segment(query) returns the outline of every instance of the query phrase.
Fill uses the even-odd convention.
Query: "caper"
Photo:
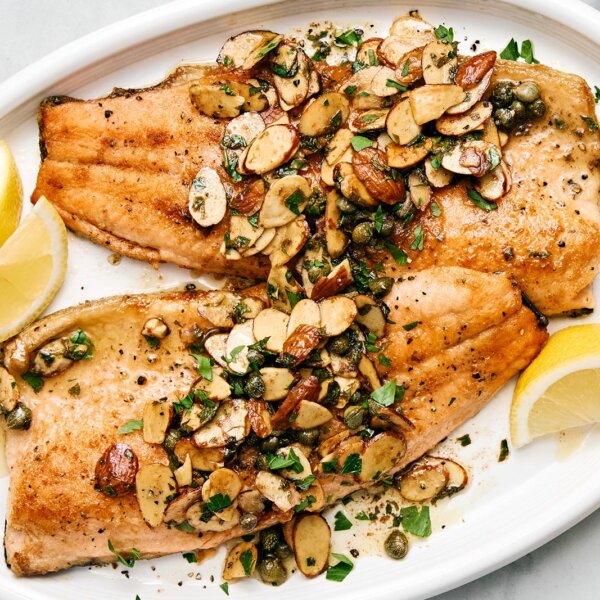
[[[268,457],[264,454],[260,454],[256,457],[255,464],[256,469],[261,470],[269,470],[269,461]]]
[[[524,103],[517,100],[510,104],[510,109],[514,112],[515,118],[517,122],[521,122],[525,120],[527,116],[527,109]]]
[[[348,336],[343,334],[331,339],[328,345],[328,348],[331,353],[336,354],[341,356],[346,355],[350,348],[350,342]]]
[[[331,271],[331,267],[329,263],[325,261],[315,261],[308,267],[307,272],[309,279],[311,283],[315,283],[320,277],[324,277],[328,275]]]
[[[256,528],[258,521],[257,515],[250,513],[244,513],[240,518],[239,525],[242,530],[246,532],[252,531]]]
[[[361,245],[365,245],[372,239],[373,235],[373,225],[368,222],[362,222],[355,226],[352,232],[352,240],[354,244]]]
[[[349,406],[344,412],[344,420],[347,426],[351,429],[356,429],[360,427],[363,421],[365,414],[365,410],[360,406]]]
[[[496,84],[493,89],[492,96],[493,103],[497,106],[502,107],[507,107],[514,99],[513,86],[512,82],[504,81]]]
[[[303,430],[298,433],[298,442],[302,445],[313,447],[317,445],[319,441],[320,436],[320,432],[318,428]]]
[[[404,558],[408,551],[408,540],[405,534],[398,530],[393,530],[384,542],[384,548],[389,557],[396,560]]]
[[[349,200],[343,196],[340,196],[336,201],[336,205],[339,210],[343,213],[354,213],[357,209],[356,205]]]
[[[276,556],[281,560],[284,560],[291,556],[292,552],[290,547],[287,543],[282,541],[276,546],[275,551]]]
[[[275,586],[281,585],[286,581],[288,574],[286,569],[278,558],[270,556],[265,556],[259,565],[259,574],[264,583],[269,583]]]
[[[393,218],[387,215],[383,219],[380,230],[377,234],[382,237],[387,237],[393,233],[395,223]]]
[[[325,207],[326,201],[325,197],[321,194],[317,193],[313,193],[310,197],[307,203],[305,210],[305,214],[312,217],[318,217],[325,212]]]
[[[250,347],[247,354],[247,358],[250,363],[254,363],[256,366],[260,367],[265,363],[265,358],[263,354],[258,350]]]
[[[532,103],[540,97],[540,90],[538,86],[533,82],[525,82],[517,86],[514,90],[514,94],[518,100],[528,104]]]
[[[265,453],[272,452],[278,449],[280,445],[280,441],[277,436],[271,435],[264,439],[260,444],[260,450]]]
[[[390,277],[379,277],[369,281],[369,288],[374,295],[381,296],[386,295],[391,289],[394,283],[394,279]]]
[[[513,110],[508,108],[500,108],[495,111],[494,116],[494,121],[496,125],[502,129],[507,130],[511,130],[516,124],[515,114]]]
[[[163,446],[166,451],[171,453],[174,452],[174,448],[177,443],[181,438],[181,434],[179,430],[175,429],[169,429],[166,434],[163,442]]]
[[[260,373],[254,372],[248,376],[246,381],[245,388],[246,394],[252,398],[261,398],[265,391],[265,384],[263,379]]]
[[[336,405],[338,401],[341,394],[341,389],[339,383],[334,380],[329,383],[327,388],[327,392],[325,396],[322,401],[323,406],[332,406]]]
[[[15,429],[26,430],[30,428],[32,417],[31,409],[19,402],[12,411],[9,412],[6,417],[6,424],[9,429]]]
[[[546,109],[546,105],[544,101],[539,99],[529,105],[529,111],[530,115],[534,118],[539,118],[545,115]]]
[[[281,538],[277,529],[273,528],[269,528],[261,531],[260,534],[260,542],[265,552],[274,552],[277,546],[281,542]]]

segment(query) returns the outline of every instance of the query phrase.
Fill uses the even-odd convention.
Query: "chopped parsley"
[[[501,442],[500,447],[500,451],[499,455],[498,462],[502,462],[506,460],[508,458],[510,451],[508,445],[507,439],[503,439]]]
[[[268,458],[268,463],[269,469],[274,470],[289,468],[296,473],[301,473],[304,469],[298,457],[293,448],[290,449],[287,457],[281,455],[271,454]]]
[[[316,476],[312,475],[309,475],[303,479],[293,480],[295,485],[298,490],[302,491],[306,491],[312,484],[316,480]]]
[[[228,582],[225,582],[219,585],[219,586],[226,595],[229,596],[229,587]]]
[[[402,527],[407,532],[420,537],[428,537],[432,532],[430,516],[429,510],[429,506],[422,506],[420,512],[418,507],[413,505],[414,506],[403,507],[400,511]]]
[[[408,262],[408,256],[405,251],[397,247],[390,242],[386,242],[385,245],[394,259],[397,264],[401,266],[405,266]]]
[[[285,199],[285,204],[289,209],[292,212],[296,215],[300,215],[300,210],[299,205],[305,201],[306,197],[304,193],[299,189],[296,189],[292,194]]]
[[[410,64],[410,60],[408,59],[406,59],[403,65],[401,76],[404,77],[408,76],[409,72]]]
[[[322,468],[324,473],[332,473],[336,472],[337,464],[337,458],[333,458],[333,460],[331,461],[327,461],[322,463]]]
[[[469,434],[466,434],[456,439],[459,443],[460,441],[461,446],[465,447],[471,444],[472,442]]]
[[[467,191],[468,196],[475,205],[479,208],[483,210],[488,211],[497,210],[498,206],[495,202],[489,201],[482,197],[475,189],[472,188]]]
[[[191,354],[196,359],[198,363],[197,368],[198,373],[205,379],[208,381],[213,381],[213,376],[211,360],[210,358],[201,355]]]
[[[600,102],[600,87],[596,85],[594,86],[595,102],[598,103]]]
[[[512,37],[508,44],[500,54],[501,59],[517,61],[520,57],[529,64],[537,64],[540,62],[534,57],[533,50],[533,45],[531,40],[525,40],[521,45],[521,50],[519,50],[518,42]]]
[[[132,419],[127,422],[118,430],[117,434],[121,435],[130,433],[134,431],[143,429],[143,420],[138,420]]]
[[[351,138],[350,142],[354,150],[354,151],[358,152],[366,148],[369,148],[373,146],[373,142],[368,138],[360,135],[356,135]]]
[[[586,123],[590,132],[593,132],[597,130],[599,126],[598,125],[597,121],[595,120],[591,117],[585,116],[581,116],[582,120]]]
[[[72,396],[79,396],[81,391],[80,385],[81,384],[77,383],[68,389],[68,393]]]
[[[409,323],[402,326],[405,331],[410,331],[415,328],[420,324],[420,321],[416,321]]]
[[[44,384],[44,380],[42,376],[30,372],[26,372],[21,376],[24,381],[36,392],[40,391]]]
[[[432,215],[432,216],[437,218],[437,217],[441,216],[442,213],[441,209],[438,204],[434,201],[430,204]]]
[[[308,495],[307,497],[294,507],[294,511],[296,512],[300,512],[311,506],[315,501],[316,503],[316,499],[313,495]]]
[[[252,574],[252,570],[254,563],[253,553],[249,550],[245,550],[240,556],[240,561],[243,567],[245,575],[248,577]]]
[[[380,364],[386,367],[391,367],[391,360],[387,356],[383,354],[378,354],[378,359]]]
[[[197,561],[197,557],[195,552],[187,552],[189,553],[184,553],[183,556],[186,559],[188,563],[196,563]]]
[[[395,380],[391,380],[370,394],[370,398],[382,406],[387,407],[393,404],[396,400],[397,388],[405,389],[401,386],[398,386]]]
[[[194,533],[195,531],[194,527],[193,527],[189,524],[187,520],[175,526],[176,529],[183,532],[190,533]]]
[[[519,59],[520,55],[518,45],[514,38],[512,38],[504,49],[500,54],[500,58],[507,60],[511,60],[515,61]]]
[[[414,239],[410,246],[410,250],[415,250],[422,251],[424,246],[424,232],[421,225],[419,225],[413,230]]]
[[[355,453],[351,453],[347,458],[341,470],[340,469],[340,474],[360,474],[362,470],[362,459],[359,454]]]
[[[212,513],[216,513],[225,509],[232,505],[232,500],[227,494],[223,494],[219,493],[212,496],[209,499],[205,504],[205,508]]]
[[[379,233],[382,231],[384,217],[382,209],[380,204],[375,212],[374,219],[374,227],[376,232]]]
[[[359,47],[362,41],[363,30],[357,28],[348,30],[334,37],[335,44],[342,47],[356,46]]]
[[[115,550],[113,545],[110,539],[108,541],[108,548],[110,552],[114,554],[118,561],[120,563],[129,568],[132,568],[137,560],[141,557],[141,553],[135,548],[133,548],[129,551],[130,557],[126,558]]]
[[[358,520],[366,521],[375,520],[377,516],[368,514],[363,511],[361,511],[354,516]]]
[[[352,523],[345,515],[342,511],[338,511],[335,515],[334,520],[335,520],[334,525],[334,531],[341,531],[348,530],[352,528]]]
[[[344,93],[349,96],[353,96],[356,91],[357,87],[356,85],[349,85],[344,88]]]
[[[435,30],[435,34],[437,39],[451,43],[454,41],[454,32],[452,27],[448,28],[443,25],[439,25]]]
[[[292,310],[295,306],[303,297],[302,293],[289,290],[286,289],[286,295],[290,304]]]
[[[339,561],[337,564],[329,567],[326,574],[326,579],[331,581],[342,582],[352,570],[354,565],[351,560],[342,554],[332,553],[332,556]]]

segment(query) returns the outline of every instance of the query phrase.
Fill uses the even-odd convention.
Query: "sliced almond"
[[[439,118],[447,109],[462,101],[464,97],[464,91],[459,86],[453,85],[425,85],[411,90],[409,96],[410,106],[416,123],[420,125]]]
[[[395,95],[402,91],[399,87],[393,84],[401,85],[396,80],[395,70],[387,66],[380,66],[372,79],[370,89],[371,93],[379,97],[386,97]]]
[[[143,438],[146,443],[157,444],[162,444],[165,438],[165,435],[170,423],[172,416],[172,406],[169,402],[163,401],[147,401],[144,407],[143,416]]]
[[[244,97],[236,94],[229,87],[225,82],[221,84],[198,84],[190,86],[189,93],[191,102],[200,113],[213,118],[232,118],[239,115],[245,101]]]
[[[349,146],[339,160],[332,165],[330,165],[325,159],[321,165],[321,178],[322,182],[330,186],[335,186],[334,174],[335,168],[337,164],[344,163],[351,163],[353,155],[353,150],[351,146]]]
[[[312,300],[319,300],[333,296],[344,290],[347,286],[354,282],[350,264],[348,259],[346,259],[334,267],[327,277],[320,277],[316,282],[312,290],[311,296]],[[320,313],[320,323],[324,325],[322,318],[322,313]]]
[[[273,78],[275,87],[279,96],[281,107],[286,111],[294,109],[307,99],[310,85],[310,64],[309,60],[301,49],[289,43],[284,43],[279,45],[272,58],[272,70],[275,74]]]
[[[507,170],[503,162],[501,164],[488,173],[476,180],[475,188],[483,198],[494,201],[499,199],[509,191],[511,186],[511,182],[510,177],[507,177]]]
[[[255,63],[251,65],[246,64],[249,57],[256,49],[263,47],[269,42],[274,40],[278,37],[276,33],[269,31],[256,30],[243,32],[228,39],[220,50],[217,62],[222,65],[237,68],[251,68]]]
[[[460,85],[466,91],[474,88],[493,68],[495,64],[497,56],[496,51],[488,51],[477,55],[466,58],[461,64],[457,71],[455,80],[457,85]]]
[[[289,125],[271,125],[255,138],[248,148],[247,154],[242,167],[249,173],[263,174],[276,168],[291,159],[298,149],[300,140],[296,129]]]
[[[204,345],[207,352],[218,364],[224,367],[228,364],[223,360],[226,356],[227,350],[226,350],[229,334],[216,334],[211,336],[205,341]]]
[[[427,179],[430,185],[436,188],[441,188],[445,187],[451,183],[453,179],[453,173],[445,169],[441,164],[435,169],[433,165],[433,158],[427,158],[424,163],[425,173]]]
[[[310,71],[309,80],[308,97],[318,93],[321,89],[321,77],[318,71],[315,69],[313,64],[309,60]]]
[[[227,201],[225,189],[217,172],[213,169],[209,167],[204,167],[199,170],[190,187],[188,203],[189,212],[194,220],[202,227],[208,227],[219,223],[225,216],[227,205]]]
[[[358,311],[354,321],[364,326],[379,338],[385,336],[386,326],[386,319],[382,310],[374,299],[364,294],[359,294],[353,298]]]
[[[287,224],[296,219],[299,213],[303,212],[305,206],[311,193],[311,188],[309,183],[304,177],[297,175],[289,175],[275,181],[269,189],[265,197],[259,216],[259,224],[264,228],[279,227]]]
[[[273,51],[283,41],[283,36],[277,34],[273,37],[269,36],[273,32],[267,32],[269,35],[264,35],[261,43],[248,54],[242,68],[247,71],[251,69]]]
[[[303,324],[297,326],[293,333],[286,339],[283,345],[282,353],[286,360],[289,361],[289,366],[295,367],[308,358],[311,352],[319,345],[321,338],[318,327]]]
[[[346,235],[340,230],[340,220],[341,214],[337,206],[337,202],[339,195],[337,191],[332,191],[328,193],[326,201],[325,224],[325,231],[327,250],[331,258],[338,258],[344,251],[348,242]]]
[[[319,512],[323,510],[328,503],[322,486],[318,480],[314,480],[308,489],[301,492],[302,501],[307,501],[307,505],[304,511],[307,512]]]
[[[265,129],[265,125],[261,116],[256,112],[246,112],[229,121],[226,126],[222,144],[227,148],[231,148],[236,146],[240,146],[239,154],[241,154],[241,149],[247,146]]]
[[[356,61],[359,61],[366,65],[372,66],[378,64],[377,50],[378,46],[383,40],[383,38],[369,38],[361,43],[356,55]]]
[[[254,400],[248,400],[248,408],[249,420],[252,431],[260,438],[264,438],[270,435],[273,430],[269,411],[266,406],[265,402]]]
[[[294,485],[287,481],[282,477],[266,471],[259,471],[256,476],[255,485],[261,494],[270,501],[282,512],[286,512],[292,510],[300,501],[300,496]]]
[[[280,266],[285,264],[298,254],[310,237],[310,227],[304,217],[300,217],[280,228],[273,241],[274,249],[269,255],[272,266]]]
[[[345,163],[338,163],[334,169],[334,179],[337,183],[342,195],[353,202],[361,206],[370,207],[378,205],[378,201],[373,197],[363,182],[357,176],[352,165]]]
[[[230,331],[226,346],[226,356],[228,360],[228,369],[239,374],[243,374],[247,372],[249,368],[249,362],[247,357],[248,351],[248,347],[256,342],[253,333],[253,322],[250,320],[243,323],[237,324]]]
[[[472,175],[476,177],[481,177],[493,169],[500,162],[500,150],[495,146],[482,140],[466,140],[456,145],[450,152],[444,154],[442,160],[442,166],[446,169],[454,173],[466,175]]]
[[[301,134],[310,137],[317,137],[331,133],[338,130],[346,121],[350,113],[350,105],[344,94],[337,92],[329,92],[310,102],[304,110],[300,119],[298,127]]]
[[[446,491],[458,491],[464,488],[468,483],[469,477],[465,468],[461,465],[451,459],[431,456],[426,456],[421,460],[426,464],[441,465],[448,472],[448,479],[446,485]]]
[[[381,477],[389,470],[397,464],[404,455],[406,450],[406,444],[402,435],[392,432],[382,432],[369,440],[361,454],[362,462],[362,468],[358,478],[362,482],[372,481]]]
[[[379,406],[376,412],[372,414],[370,424],[372,428],[383,430],[394,430],[401,434],[408,432],[412,432],[415,428],[415,426],[404,414],[392,407],[387,407]]]
[[[203,297],[203,302],[198,305],[198,312],[201,317],[209,321],[215,328],[231,328],[234,324],[232,317],[236,306],[241,302],[241,297],[237,294],[220,290],[212,290],[205,293]]]
[[[405,169],[416,165],[425,159],[429,153],[430,148],[430,144],[417,144],[409,146],[403,146],[392,142],[386,147],[387,158],[387,162],[390,167],[401,169]]]
[[[287,330],[287,336],[289,337],[296,329],[300,325],[308,325],[317,328],[321,327],[321,320],[319,307],[317,303],[309,299],[303,299],[297,302],[290,315]]]
[[[386,133],[388,132],[383,132],[378,135],[377,140],[377,148],[384,151],[386,150],[388,145],[393,142],[393,141],[390,136]]]
[[[176,443],[174,453],[178,459],[183,463],[189,455],[191,463],[193,469],[203,471],[213,471],[224,466],[225,448],[199,448],[195,446],[189,438],[185,438]]]
[[[320,404],[310,401],[302,400],[296,409],[293,414],[294,417],[291,423],[292,429],[301,430],[311,429],[323,425],[333,418],[332,413],[326,408]]]
[[[326,520],[318,514],[301,515],[296,521],[293,532],[293,547],[296,563],[301,572],[308,578],[316,577],[326,569],[328,564],[331,542],[331,532]]]
[[[393,172],[388,167],[386,153],[376,148],[367,148],[355,153],[353,157],[352,167],[355,175],[366,188],[371,197],[381,202],[388,204],[394,204],[404,201],[405,197],[405,190],[403,178],[393,176]]]
[[[378,55],[382,62],[392,67],[398,67],[404,63],[404,61],[408,59],[411,52],[424,46],[431,40],[428,36],[427,40],[421,39],[414,39],[403,37],[396,35],[390,35],[382,41],[378,48]]]
[[[261,236],[264,231],[264,228],[260,226],[254,226],[248,217],[241,215],[231,215],[230,220],[230,225],[229,238],[231,243],[238,249],[243,252],[245,248],[250,249]]]
[[[259,112],[269,108],[269,102],[267,96],[260,89],[248,83],[237,81],[228,81],[227,84],[232,91],[239,96],[243,97],[245,101],[242,107],[242,110],[247,112],[254,111]]]
[[[423,77],[426,84],[448,84],[452,83],[452,79],[457,70],[458,60],[456,53],[452,44],[438,40],[435,40],[426,45],[423,50],[422,63]]]
[[[398,144],[403,145],[407,145],[414,141],[421,134],[421,126],[417,124],[414,118],[410,102],[408,98],[403,98],[391,109],[387,116],[386,125],[387,132],[391,139]]]
[[[490,118],[483,123],[483,140],[490,143],[494,145],[500,150],[502,146],[499,132],[494,122],[493,118]]]
[[[401,61],[396,67],[396,80],[401,84],[407,86],[412,85],[423,77],[422,59],[424,50],[422,46],[411,51],[403,57]]]
[[[206,503],[215,495],[227,496],[232,502],[238,496],[242,488],[242,482],[237,474],[229,468],[222,468],[212,472],[204,484],[202,490],[202,498]]]
[[[338,130],[330,140],[325,149],[325,158],[328,165],[333,166],[341,160],[351,146],[351,140],[354,135],[349,129],[344,128]]]
[[[240,542],[229,551],[225,560],[223,572],[223,580],[230,581],[252,576],[256,567],[258,559],[258,551],[256,545],[250,542]],[[244,560],[242,563],[242,556],[244,556]]]
[[[164,523],[174,523],[179,524],[186,520],[186,513],[191,505],[201,500],[201,488],[188,488],[190,487],[180,490],[181,493],[169,503],[163,518]],[[191,469],[190,471],[190,480],[191,478]]]
[[[0,407],[7,413],[13,410],[16,406],[20,398],[20,394],[15,380],[12,375],[10,375],[6,369],[0,366]]]
[[[181,428],[183,432],[190,434],[197,430],[211,420],[215,415],[217,411],[217,407],[216,403],[202,400],[200,402],[196,402],[182,412],[181,421]]]
[[[336,464],[338,469],[342,469],[351,454],[361,454],[364,449],[364,444],[360,436],[353,435],[340,441],[333,449],[330,454],[324,455],[320,463],[322,468],[323,463],[332,462]]]
[[[227,531],[235,527],[239,522],[240,518],[240,514],[236,507],[230,507],[227,511],[228,520],[221,518],[221,513],[214,514],[209,521],[205,521],[206,514],[201,503],[194,503],[186,512],[186,520],[196,531],[201,533],[208,532],[216,532]]]
[[[183,487],[191,485],[192,481],[192,463],[189,454],[187,454],[184,463],[174,471],[174,475],[176,480],[179,487]]]
[[[169,500],[177,490],[177,486],[176,481],[170,468],[161,464],[149,464],[141,467],[136,474],[136,496],[144,520],[152,527],[156,527],[162,523],[167,506]]]
[[[323,328],[326,336],[337,336],[344,332],[353,322],[357,314],[357,309],[353,300],[344,296],[335,296],[326,298],[319,303]]]
[[[290,298],[301,296],[302,292],[302,288],[295,280],[293,274],[285,265],[277,266],[272,265],[267,281],[267,293],[271,303],[272,307],[287,313],[291,313],[292,307]]]
[[[264,308],[266,304],[262,299],[250,296],[241,299],[240,303],[236,308],[236,310],[241,307],[241,314],[244,319],[254,319]]]
[[[256,240],[253,246],[247,249],[243,252],[243,256],[246,257],[254,255],[266,249],[275,237],[277,231],[276,228],[269,228],[264,230],[260,237]]]
[[[438,465],[417,463],[402,475],[399,486],[401,496],[410,502],[425,502],[430,500],[437,496],[446,486],[449,477],[447,472],[442,465]]]
[[[411,172],[408,178],[409,195],[414,206],[422,211],[428,206],[432,196],[431,188],[422,170],[420,169],[416,169]]]
[[[253,329],[254,339],[259,340],[267,339],[265,345],[266,349],[272,352],[281,352],[285,341],[287,337],[287,330],[290,317],[285,313],[279,310],[271,308],[267,308],[260,312],[254,320]]]
[[[370,359],[366,355],[362,355],[358,365],[358,369],[367,380],[372,390],[380,389],[381,383],[375,367]]]
[[[351,114],[350,120],[350,129],[358,133],[363,133],[369,131],[374,131],[384,129],[386,126],[386,119],[390,109],[374,109]]]
[[[247,435],[249,431],[248,413],[245,400],[230,400],[220,404],[216,414],[212,421],[197,431],[193,436],[193,443],[200,448],[221,448],[232,442],[238,442],[243,440]]]
[[[424,45],[435,38],[435,30],[432,25],[418,16],[411,14],[409,15],[403,15],[395,19],[390,27],[390,35],[396,35],[416,41],[421,41]]]
[[[331,453],[334,448],[342,441],[346,439],[351,436],[351,432],[349,429],[345,429],[321,442],[317,449],[318,453],[321,457],[325,456]]]
[[[263,394],[263,400],[268,401],[276,401],[284,399],[287,395],[295,380],[293,373],[287,368],[266,367],[259,370],[265,385],[265,391]]]
[[[446,110],[447,113],[452,115],[462,113],[468,110],[479,101],[480,101],[487,90],[490,84],[494,69],[492,68],[484,75],[482,79],[475,87],[464,92],[464,95],[460,102],[451,107]]]
[[[480,128],[491,117],[493,109],[492,103],[488,101],[481,101],[465,112],[457,115],[444,115],[436,121],[436,128],[441,134],[451,136],[460,136]]]
[[[509,137],[507,133],[503,131],[498,131],[498,135],[500,143],[500,146],[503,147],[508,143],[509,139]]]

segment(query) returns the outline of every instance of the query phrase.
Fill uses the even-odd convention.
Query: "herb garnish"
[[[309,495],[307,497],[294,507],[294,511],[296,512],[300,512],[311,506],[316,500],[315,496]]]
[[[245,550],[240,556],[240,561],[243,567],[245,575],[248,577],[251,575],[254,562],[253,556],[251,550]]]
[[[113,545],[110,539],[108,541],[108,548],[110,552],[114,554],[118,561],[120,563],[129,568],[132,568],[137,560],[141,557],[141,553],[136,548],[132,548],[129,552],[131,558],[126,558],[115,550]]]
[[[400,91],[400,92],[404,92],[407,91],[407,87],[393,80],[389,79],[387,79],[386,84],[387,87],[392,87]]]
[[[118,430],[117,434],[121,435],[131,433],[132,431],[141,430],[143,429],[143,420],[138,420],[132,419],[127,422]]]
[[[227,494],[223,494],[219,493],[212,496],[209,499],[204,505],[207,510],[213,513],[221,511],[227,508],[232,505],[232,500]]]
[[[335,518],[334,529],[336,531],[341,531],[348,530],[352,528],[352,523],[345,515],[342,511],[338,511],[335,515],[334,520]]]
[[[354,150],[358,152],[366,148],[369,148],[373,146],[373,142],[368,138],[364,136],[356,135],[351,138],[350,142]]]
[[[401,523],[405,531],[420,537],[427,537],[432,533],[429,506],[422,506],[420,512],[418,507],[413,505],[413,506],[404,507],[399,511],[402,519]]]
[[[202,355],[192,354],[192,356],[196,359],[198,363],[197,368],[198,373],[205,379],[212,382],[213,378],[211,359]]]
[[[598,103],[600,102],[600,87],[596,85],[594,86],[595,102]]]
[[[410,250],[415,250],[422,251],[424,246],[424,232],[421,225],[419,225],[413,230],[414,239],[410,246]]]
[[[500,446],[500,451],[499,455],[498,462],[502,462],[506,460],[508,457],[510,452],[509,450],[508,443],[506,439],[502,439]]]
[[[351,453],[347,458],[341,470],[340,469],[340,474],[360,474],[362,470],[362,459],[359,454],[355,453]]]
[[[420,324],[420,321],[416,321],[409,323],[402,326],[405,331],[410,331],[416,327]]]
[[[290,448],[287,458],[280,455],[272,454],[268,456],[268,465],[271,470],[277,470],[286,468],[290,468],[296,473],[301,473],[304,469],[298,457],[293,448]]]
[[[387,407],[395,403],[396,393],[398,387],[396,381],[391,380],[385,384],[381,387],[371,393],[370,398],[382,406]],[[400,387],[403,389],[401,385]]]
[[[439,25],[435,30],[435,34],[437,39],[451,43],[454,41],[454,32],[452,27],[447,28],[443,25]]]
[[[352,561],[342,554],[332,553],[332,556],[339,561],[337,564],[329,567],[326,574],[326,579],[331,581],[342,582],[352,570],[354,565],[353,565]]]
[[[24,381],[36,392],[40,391],[44,384],[44,380],[42,376],[30,372],[26,372],[21,376]]]
[[[299,205],[305,201],[306,197],[304,193],[299,189],[296,189],[292,194],[285,199],[285,204],[289,209],[292,212],[297,215],[300,215],[300,210]]]
[[[475,189],[470,188],[467,193],[468,196],[475,205],[483,210],[488,211],[497,210],[498,206],[495,202],[489,201],[482,197]]]
[[[197,561],[197,557],[195,552],[187,552],[189,553],[184,553],[183,556],[186,559],[188,563],[196,563]]]
[[[533,56],[533,46],[531,40],[527,40],[523,41],[520,52],[518,44],[514,38],[512,38],[500,55],[501,59],[517,61],[520,57],[529,64],[537,64],[540,62]]]
[[[397,247],[390,242],[386,242],[385,245],[390,252],[395,261],[398,265],[403,266],[408,263],[408,256],[405,251]]]
[[[590,132],[593,132],[597,130],[599,126],[597,122],[593,118],[586,116],[581,116],[582,120],[586,123]]]
[[[229,589],[228,582],[225,582],[219,585],[219,586],[226,595],[229,596]]]
[[[471,444],[472,442],[469,434],[466,434],[462,436],[457,438],[457,441],[461,443],[461,446],[465,447]]]

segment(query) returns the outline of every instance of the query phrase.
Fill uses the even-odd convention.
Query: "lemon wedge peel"
[[[600,422],[600,324],[588,324],[569,327],[554,333],[539,355],[521,375],[515,388],[510,413],[510,426],[512,443],[516,447],[521,447],[540,436],[579,426]]]
[[[17,227],[20,219],[22,207],[23,195],[23,189],[21,179],[18,172],[16,164],[8,146],[5,142],[0,141],[0,247],[13,234]]]

